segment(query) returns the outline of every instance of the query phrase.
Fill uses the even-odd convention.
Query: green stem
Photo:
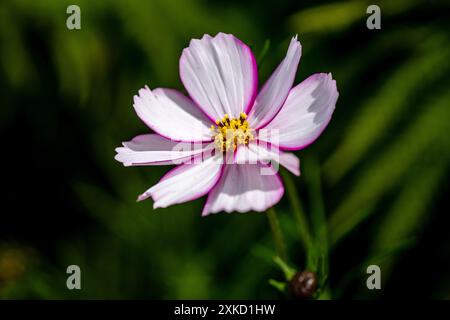
[[[268,218],[272,233],[275,244],[275,247],[278,255],[282,260],[287,261],[286,246],[283,237],[279,222],[277,216],[276,212],[274,208],[269,208],[266,213]]]
[[[322,295],[318,298],[323,298],[325,299],[331,297],[331,293],[326,285],[329,271],[329,267],[328,226],[327,221],[321,183],[321,174],[318,162],[313,158],[305,158],[304,163],[308,171],[305,177],[308,187],[311,206],[311,215],[312,229],[314,233],[315,242],[314,243],[314,251],[316,256],[315,271],[318,275],[319,279],[319,284],[323,289]]]
[[[299,196],[296,187],[290,174],[283,170],[282,174],[289,200],[292,207],[293,211],[294,218],[297,222],[298,227],[301,241],[305,250],[306,259],[306,263],[307,267],[312,263],[312,241],[307,218],[302,206],[299,200]]]

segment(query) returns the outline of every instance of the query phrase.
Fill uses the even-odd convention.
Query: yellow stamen
[[[211,129],[215,144],[217,149],[223,152],[227,152],[231,149],[236,150],[237,146],[240,144],[248,145],[250,141],[254,139],[252,132],[254,130],[250,129],[246,114],[242,112],[239,118],[234,118],[230,119],[227,113],[222,119],[217,119],[215,122],[217,126],[212,125]]]

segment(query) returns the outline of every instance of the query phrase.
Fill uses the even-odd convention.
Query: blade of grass
[[[262,63],[263,62],[270,47],[271,41],[270,43],[270,39],[266,39],[264,43],[263,47],[258,55],[257,60],[256,58],[258,67],[261,67]]]
[[[447,134],[450,129],[448,119],[449,115],[448,104],[450,97],[449,92],[442,95],[435,95],[432,100],[426,103],[427,107],[423,113],[388,147],[380,156],[361,172],[348,195],[330,218],[329,223],[330,228],[331,244],[335,244],[349,232],[351,228],[365,219],[368,215],[360,215],[377,202],[379,198],[393,188],[404,176],[416,161],[420,161],[423,154],[428,154],[433,150],[439,157],[444,153],[448,153],[449,145]]]
[[[444,67],[450,56],[450,47],[442,45],[444,39],[440,33],[427,39],[420,48],[419,52],[387,79],[377,95],[370,99],[360,107],[361,111],[349,125],[342,142],[326,162],[324,168],[326,176],[332,183],[338,182],[370,149],[376,143],[381,139],[404,113],[405,108],[409,107],[414,97],[414,92],[424,86],[424,77],[429,84],[432,79],[437,79],[448,72],[448,67]]]

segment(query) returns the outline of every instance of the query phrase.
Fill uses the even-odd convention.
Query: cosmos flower
[[[175,90],[159,88],[152,90],[145,86],[134,98],[134,107],[137,114],[144,123],[155,132],[138,136],[116,149],[117,154],[115,158],[126,166],[137,165],[159,165],[178,164],[157,183],[138,197],[139,201],[152,197],[155,209],[189,201],[208,194],[202,215],[223,211],[230,212],[264,211],[278,202],[284,193],[284,187],[277,169],[280,164],[296,175],[300,174],[299,159],[289,151],[303,149],[317,139],[330,121],[338,96],[335,82],[330,74],[320,73],[314,74],[293,88],[294,80],[301,54],[301,46],[296,36],[292,39],[285,57],[258,93],[257,67],[254,56],[249,47],[232,35],[220,33],[213,37],[206,35],[201,39],[193,39],[183,51],[179,64],[180,76],[189,97]]]

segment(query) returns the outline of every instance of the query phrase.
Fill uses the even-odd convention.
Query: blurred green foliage
[[[449,222],[447,194],[450,158],[449,33],[448,4],[444,1],[375,1],[382,11],[382,30],[366,29],[366,8],[373,1],[276,1],[224,1],[178,0],[86,1],[20,0],[0,2],[0,73],[1,97],[0,120],[7,151],[20,174],[7,178],[9,190],[6,198],[12,205],[0,227],[0,298],[275,298],[284,296],[268,284],[269,278],[283,280],[283,274],[273,261],[275,251],[266,217],[262,214],[223,214],[200,218],[202,200],[153,211],[151,200],[136,204],[136,196],[156,182],[168,167],[123,167],[113,159],[116,145],[148,130],[132,110],[132,98],[142,86],[182,88],[178,73],[178,58],[191,39],[221,31],[234,34],[252,47],[260,65],[260,85],[266,79],[284,55],[290,37],[297,33],[304,49],[296,82],[315,72],[333,72],[340,95],[333,120],[321,138],[312,146],[296,153],[302,160],[302,177],[283,176],[289,189],[276,209],[287,241],[289,264],[299,270],[306,268],[317,272],[325,292],[319,298],[367,298],[407,295],[414,287],[418,296],[450,298],[450,243],[444,225]],[[365,268],[372,263],[380,264],[383,271],[383,291],[369,292],[365,286]],[[67,265],[78,264],[82,271],[82,291],[68,291],[65,285]],[[72,32],[66,28],[66,7],[75,3],[81,7],[82,30]],[[406,281],[424,266],[435,272],[425,285]]]

